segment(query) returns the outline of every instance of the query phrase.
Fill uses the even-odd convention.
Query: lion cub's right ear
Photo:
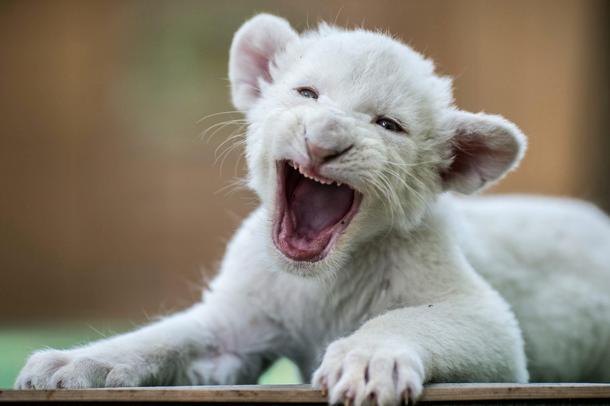
[[[287,43],[299,37],[286,20],[269,14],[259,14],[249,20],[235,33],[230,51],[229,70],[229,78],[231,83],[232,99],[234,106],[239,110],[248,111],[260,96],[262,87],[265,83],[271,83],[273,79],[269,68],[275,55],[286,47]]]

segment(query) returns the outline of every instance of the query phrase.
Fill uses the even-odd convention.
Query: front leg
[[[199,305],[135,331],[69,350],[44,350],[34,353],[29,359],[16,380],[15,389],[26,389],[109,387],[209,384],[231,384],[255,381],[266,362],[264,350],[269,343],[257,342],[256,347],[262,351],[242,354],[240,348],[252,348],[255,344],[245,341],[255,339],[253,335],[247,335],[249,323],[255,321],[263,329],[264,322],[256,320],[257,315],[250,310],[234,308],[236,301],[223,301],[225,305],[219,306],[213,302]],[[270,331],[266,331],[267,337],[271,336]]]
[[[486,292],[451,297],[439,302],[393,310],[368,321],[352,335],[333,342],[326,351],[322,363],[312,378],[312,383],[328,393],[330,403],[391,405],[417,400],[426,382],[526,382],[528,378],[522,339],[515,319],[505,302],[489,287]]]
[[[261,217],[258,210],[246,221],[229,245],[220,272],[204,295],[203,303],[138,330],[70,350],[44,350],[33,353],[16,380],[15,387],[19,389],[70,387],[80,388],[91,387],[254,383],[266,365],[272,361],[282,349],[282,330],[264,306],[276,294],[268,287],[278,278],[266,271],[264,264],[255,260],[261,250],[259,240],[253,240],[252,236]]]

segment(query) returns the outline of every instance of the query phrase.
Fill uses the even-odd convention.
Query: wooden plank
[[[559,384],[442,384],[435,384],[427,386],[421,400],[430,402],[451,401],[507,400],[528,400],[535,399],[539,400],[560,399],[610,399],[610,384],[592,384],[563,383]]]
[[[245,385],[239,386],[160,387],[130,388],[74,389],[42,390],[0,390],[0,402],[155,402],[159,403],[174,402],[246,403],[326,403],[326,400],[318,390],[313,389],[308,385]],[[421,402],[478,401],[537,400],[578,399],[607,399],[610,404],[610,384],[528,384],[524,385],[506,384],[435,384],[426,386]]]

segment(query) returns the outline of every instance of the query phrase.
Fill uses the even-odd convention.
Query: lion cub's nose
[[[318,145],[310,142],[306,138],[305,140],[308,156],[313,167],[314,166],[319,166],[335,159],[343,155],[349,151],[353,146],[353,144],[347,147],[343,148],[325,148]]]

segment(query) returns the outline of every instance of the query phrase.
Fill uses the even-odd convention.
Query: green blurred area
[[[0,329],[0,388],[11,388],[19,371],[32,351],[43,348],[68,348],[123,331],[129,330],[129,326],[123,325],[111,328],[105,327],[102,331],[92,326],[63,325],[31,328]],[[298,371],[295,365],[287,359],[280,359],[265,372],[259,379],[259,384],[292,384],[301,382]]]

